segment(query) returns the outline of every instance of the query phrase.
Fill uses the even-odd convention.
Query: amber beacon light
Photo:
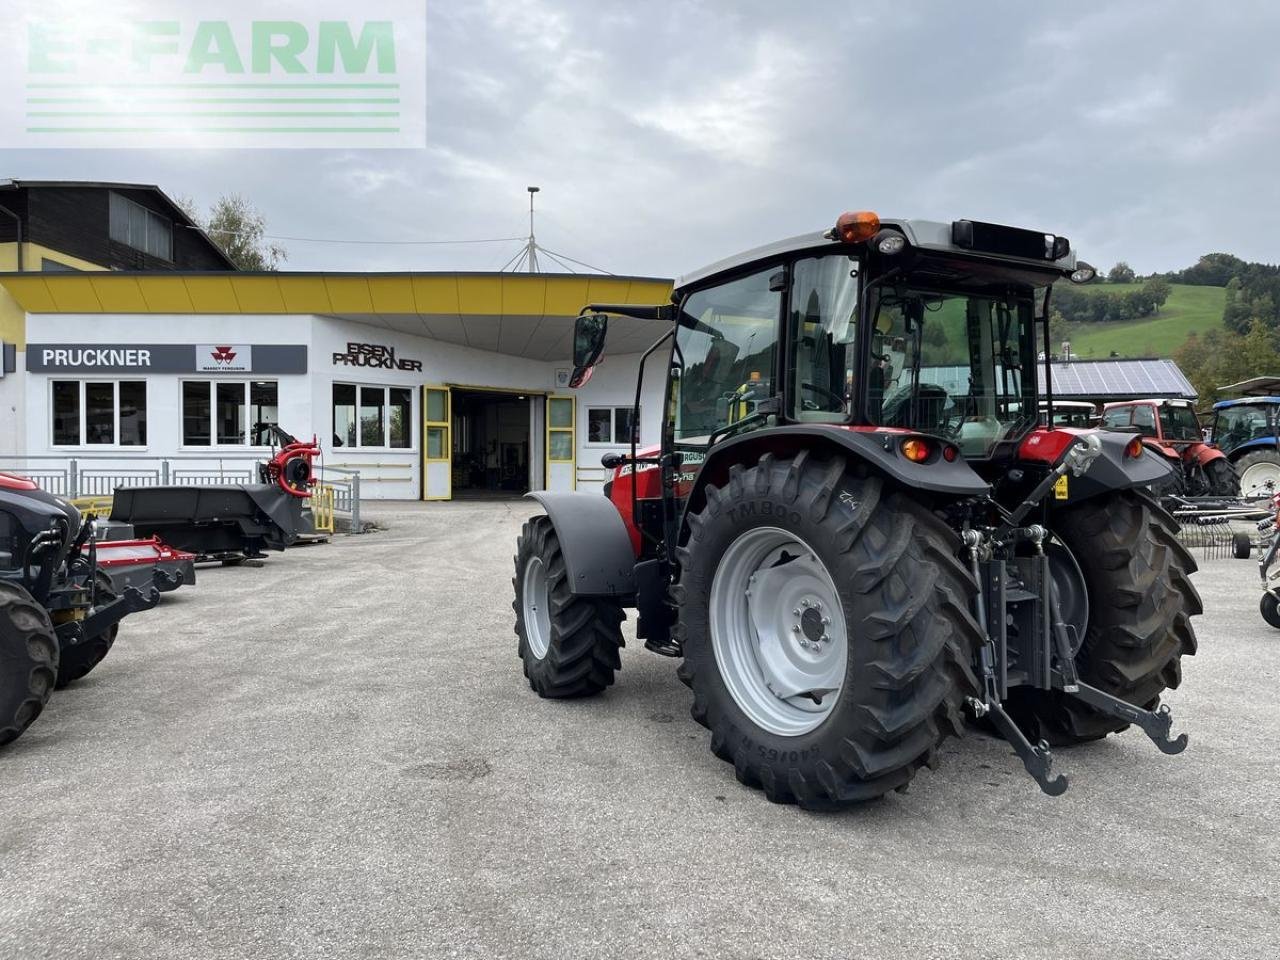
[[[862,242],[871,239],[880,229],[880,219],[876,213],[869,211],[844,212],[837,219],[834,232],[835,238],[846,243]]]

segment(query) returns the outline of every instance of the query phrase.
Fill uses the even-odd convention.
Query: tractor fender
[[[1267,437],[1248,441],[1232,448],[1227,456],[1234,462],[1247,454],[1262,450],[1280,450],[1280,443],[1274,437]]]
[[[554,526],[565,560],[571,593],[580,596],[631,597],[636,591],[634,570],[636,559],[631,540],[620,514],[611,500],[599,494],[572,492],[535,491],[525,495],[541,505]]]
[[[1204,467],[1215,460],[1227,458],[1225,454],[1218,448],[1207,444],[1197,444],[1189,448],[1184,455],[1186,459]]]
[[[728,480],[729,468],[735,464],[754,464],[762,455],[792,456],[803,450],[821,450],[860,461],[904,487],[955,497],[981,497],[989,494],[990,487],[961,456],[950,462],[936,455],[931,462],[920,464],[908,460],[899,453],[899,442],[906,436],[918,435],[908,431],[867,429],[818,424],[796,424],[757,430],[715,445],[708,453],[695,481],[685,513],[702,508],[707,484],[724,485]]]
[[[1170,461],[1144,444],[1142,457],[1125,457],[1125,449],[1134,437],[1130,434],[1103,430],[1096,433],[1101,442],[1101,451],[1082,477],[1068,477],[1069,501],[1073,503],[1114,491],[1146,486],[1166,478],[1176,469]]]

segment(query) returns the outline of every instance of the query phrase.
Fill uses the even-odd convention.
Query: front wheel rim
[[[522,584],[522,608],[526,638],[530,648],[538,660],[544,659],[549,650],[551,633],[548,583],[545,565],[541,559],[535,556],[530,558],[525,568]]]
[[[1280,464],[1268,462],[1251,464],[1242,473],[1240,479],[1241,495],[1246,496],[1256,493],[1260,495],[1273,493],[1280,489]]]
[[[819,727],[835,709],[844,685],[848,654],[848,637],[840,596],[829,571],[810,546],[791,533],[774,527],[759,527],[742,533],[724,550],[710,590],[709,619],[711,646],[722,678],[733,700],[752,723],[771,733],[787,737],[801,736]]]

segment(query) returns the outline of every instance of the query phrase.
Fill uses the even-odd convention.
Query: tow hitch
[[[82,620],[66,622],[57,626],[56,633],[60,643],[73,646],[82,642],[87,637],[99,636],[130,614],[154,608],[160,602],[160,592],[154,585],[145,593],[134,587],[127,587],[119,598],[95,611]]]

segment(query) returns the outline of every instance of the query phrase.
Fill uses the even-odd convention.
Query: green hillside
[[[1137,321],[1118,323],[1073,324],[1069,330],[1072,353],[1083,359],[1107,358],[1114,351],[1124,357],[1170,357],[1192,332],[1201,333],[1221,326],[1225,297],[1225,288],[1173,284],[1169,298],[1156,316]],[[1090,293],[1123,292],[1140,289],[1140,284],[1108,284],[1089,285],[1080,289]],[[1063,338],[1058,331],[1054,333],[1055,347]]]

